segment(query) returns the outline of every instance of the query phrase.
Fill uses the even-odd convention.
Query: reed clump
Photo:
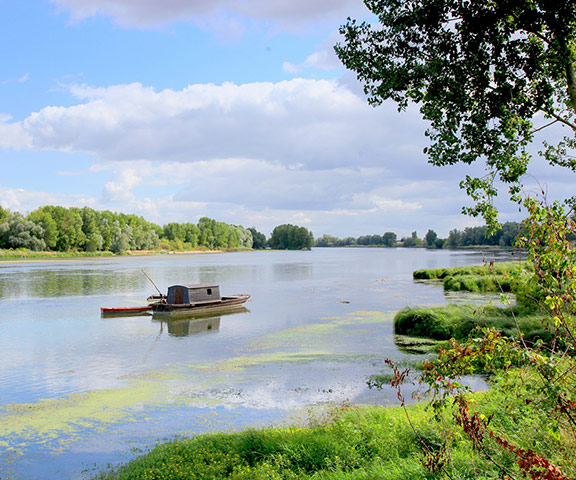
[[[510,261],[508,262],[498,262],[490,264],[432,269],[421,269],[413,272],[413,278],[421,280],[444,280],[445,278],[463,275],[471,276],[478,275],[483,276],[492,275],[503,276],[533,271],[533,268],[529,262]]]
[[[519,330],[526,336],[534,337],[537,332],[543,333],[542,317],[533,312],[529,314],[518,309],[469,305],[457,305],[452,304],[444,306],[425,308],[405,308],[397,313],[394,320],[395,334],[430,338],[438,340],[446,340],[453,338],[460,340],[465,340],[477,330],[483,327],[497,329],[506,336],[517,336]]]

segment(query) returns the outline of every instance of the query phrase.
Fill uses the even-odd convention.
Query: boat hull
[[[188,304],[169,304],[159,302],[151,305],[154,314],[179,314],[202,313],[206,312],[215,313],[228,311],[241,308],[244,303],[250,298],[250,295],[242,294],[238,295],[223,297],[220,300],[211,302],[200,302]]]
[[[105,316],[138,315],[144,314],[149,312],[152,310],[152,306],[148,305],[147,306],[133,307],[101,307],[101,314]]]

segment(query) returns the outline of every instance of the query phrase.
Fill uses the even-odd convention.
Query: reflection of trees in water
[[[140,271],[113,272],[109,271],[81,270],[52,270],[48,271],[28,271],[13,275],[0,276],[0,298],[29,297],[45,297],[74,296],[117,293],[137,290],[145,288],[147,281]]]
[[[303,280],[311,278],[313,273],[313,266],[310,264],[306,264],[302,263],[298,264],[287,263],[285,264],[274,264],[273,266],[274,278],[277,280]]]

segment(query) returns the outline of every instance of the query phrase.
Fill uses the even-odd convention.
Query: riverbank
[[[334,480],[406,480],[451,478],[485,480],[499,477],[499,465],[505,465],[510,474],[520,475],[514,450],[498,447],[496,440],[489,446],[491,458],[460,435],[453,435],[456,425],[455,416],[459,410],[456,404],[449,405],[440,416],[436,416],[423,403],[404,407],[346,406],[333,407],[320,416],[312,416],[306,424],[280,428],[252,429],[237,433],[219,433],[172,441],[159,445],[146,454],[111,471],[100,473],[96,478],[100,480],[156,479],[169,480],[249,480],[311,479]],[[466,395],[466,401],[490,415],[490,427],[494,432],[506,431],[506,441],[526,450],[538,445],[551,462],[565,464],[570,447],[561,436],[549,437],[546,433],[544,416],[500,387],[500,383],[509,382],[517,374],[508,371],[507,378],[500,377],[493,380],[491,391]],[[522,424],[523,428],[509,428],[515,423]],[[510,412],[514,412],[514,421],[510,417]],[[568,468],[566,474],[575,473]]]
[[[196,254],[221,253],[227,252],[252,251],[249,249],[221,249],[213,250],[202,248],[191,250],[143,250],[127,251],[121,254],[115,254],[111,252],[63,252],[41,251],[19,250],[4,250],[0,249],[0,261],[7,260],[48,260],[55,259],[55,260],[80,258],[80,259],[134,256],[169,255]]]

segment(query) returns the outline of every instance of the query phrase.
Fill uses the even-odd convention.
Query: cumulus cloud
[[[399,115],[392,106],[373,109],[362,99],[335,81],[295,79],[278,83],[226,84],[221,85],[203,84],[193,85],[178,91],[168,89],[159,92],[138,83],[101,88],[74,86],[70,90],[80,103],[69,107],[47,107],[19,122],[0,124],[0,146],[7,147],[89,153],[107,161],[147,160],[161,162],[194,162],[228,158],[246,158],[311,170],[342,168],[352,165],[358,168],[384,165],[394,170],[404,170],[422,161],[423,125],[415,113]]]
[[[429,216],[433,207],[447,216],[454,212],[454,205],[461,205],[456,179],[462,177],[459,169],[437,169],[426,164],[422,151],[424,126],[415,110],[399,115],[392,105],[374,109],[346,86],[335,81],[296,79],[277,83],[193,85],[183,89],[158,91],[136,83],[102,88],[71,86],[70,91],[77,103],[68,107],[47,107],[16,123],[7,117],[0,119],[0,145],[9,148],[89,154],[94,160],[90,170],[103,179],[100,197],[86,200],[95,208],[110,208],[142,215],[154,222],[187,221],[206,215],[225,221],[271,229],[280,223],[306,223],[320,233],[360,235],[371,231],[367,226],[370,222],[407,229],[421,217]],[[14,197],[11,204],[30,205],[31,201],[21,194]],[[80,197],[71,197],[62,204],[75,203]]]
[[[117,202],[129,202],[134,201],[135,197],[132,191],[137,185],[141,183],[142,177],[138,174],[134,168],[127,168],[122,171],[118,178],[113,181],[107,182],[104,187],[103,200],[110,203]]]
[[[96,197],[80,194],[57,194],[46,192],[4,187],[0,185],[0,204],[3,208],[24,213],[30,212],[43,205],[59,205],[67,207],[76,206],[94,206],[99,203]]]
[[[21,123],[10,123],[12,117],[8,114],[4,114],[0,113],[0,148],[7,149],[14,149],[18,150],[31,148],[32,144],[32,139],[28,134]]]
[[[462,167],[440,169],[427,165],[422,153],[424,125],[415,110],[399,115],[392,105],[374,109],[346,86],[335,81],[296,79],[277,83],[193,85],[178,91],[169,89],[161,91],[135,83],[104,88],[74,86],[69,89],[78,102],[70,107],[47,107],[16,123],[5,115],[0,118],[0,147],[88,154],[95,160],[90,170],[104,178],[100,196],[96,198],[73,195],[57,198],[46,194],[4,189],[3,198],[10,208],[27,211],[43,204],[88,205],[101,209],[110,208],[141,215],[160,224],[170,221],[193,221],[205,215],[224,221],[270,229],[282,222],[306,224],[318,234],[357,235],[374,232],[373,224],[404,235],[425,219],[432,226],[455,222],[465,198],[456,185],[463,174]]]
[[[183,21],[192,21],[200,23],[211,17],[218,16],[222,18],[233,16],[264,21],[285,28],[299,28],[311,25],[313,23],[345,18],[358,12],[364,12],[365,8],[361,0],[274,0],[245,0],[241,2],[234,0],[165,0],[161,2],[154,0],[52,0],[59,8],[70,13],[74,19],[82,19],[98,14],[110,17],[120,25],[134,27],[148,27]]]

